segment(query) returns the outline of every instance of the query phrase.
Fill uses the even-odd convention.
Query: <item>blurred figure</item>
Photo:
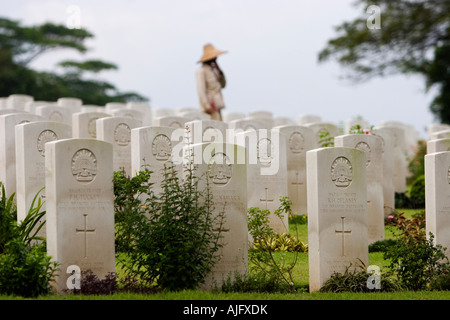
[[[201,110],[210,115],[212,120],[217,120],[222,121],[221,110],[225,107],[221,90],[226,84],[226,80],[224,74],[218,65],[216,60],[218,56],[226,52],[215,49],[212,44],[206,44],[203,49],[204,50],[203,55],[199,61],[202,65],[198,69],[196,73],[196,80]]]

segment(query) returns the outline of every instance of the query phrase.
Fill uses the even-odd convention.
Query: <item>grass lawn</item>
[[[216,293],[192,290],[188,291],[172,292],[166,292],[151,294],[143,294],[121,293],[112,295],[102,296],[62,295],[48,295],[39,297],[37,300],[192,300],[301,300],[450,300],[450,291],[427,291],[413,292],[409,291],[390,293],[318,293],[320,292],[308,293],[307,291],[309,279],[308,257],[308,253],[299,253],[298,258],[294,272],[294,278],[297,284],[306,290],[302,292],[289,294],[273,293]],[[297,236],[303,243],[308,243],[307,231],[307,224],[296,224],[290,228],[290,233]],[[369,264],[379,266],[382,270],[386,263],[383,258],[383,254],[379,252],[369,253]],[[284,257],[289,260],[294,258],[294,253],[285,253]],[[0,296],[0,300],[17,299],[23,299],[15,297]],[[392,238],[392,233],[388,227],[386,229],[386,238]],[[413,210],[403,210],[408,217],[415,212]]]

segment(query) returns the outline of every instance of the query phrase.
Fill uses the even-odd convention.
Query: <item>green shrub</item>
[[[410,206],[413,208],[424,208],[425,206],[425,179],[424,175],[421,175],[414,181],[411,187],[410,192],[410,202],[411,202]]]
[[[369,246],[369,253],[378,252],[385,252],[390,247],[396,244],[397,240],[393,239],[383,239],[385,240],[381,240],[371,243]]]
[[[370,289],[368,285],[368,281],[371,274],[367,272],[365,266],[360,266],[356,268],[352,268],[348,266],[343,274],[336,272],[324,283],[319,292],[332,292],[336,293],[343,292],[392,292],[401,290],[401,287],[392,279],[380,273],[380,289]]]
[[[14,239],[7,243],[4,253],[0,255],[0,294],[14,295],[18,295],[26,297],[36,297],[42,294],[47,294],[51,291],[50,282],[53,278],[56,271],[57,266],[46,253],[45,246],[41,244],[33,246],[28,246],[18,239]]]
[[[196,177],[194,168],[192,164],[187,164],[184,169],[186,177],[181,181],[178,177],[178,173],[173,166],[167,166],[164,170],[164,179],[161,185],[162,191],[158,198],[151,193],[151,186],[147,185],[150,172],[145,169],[132,178],[119,174],[115,175],[115,186],[123,186],[115,189],[116,199],[116,208],[123,209],[121,218],[116,225],[116,238],[122,252],[127,254],[118,256],[118,262],[122,264],[126,275],[143,282],[144,286],[156,285],[160,288],[171,290],[193,289],[203,282],[219,258],[218,250],[223,246],[219,241],[222,237],[224,218],[223,212],[216,214],[207,176],[206,187],[202,190],[199,183],[202,177]],[[138,198],[141,191],[143,196],[140,201],[132,200]]]

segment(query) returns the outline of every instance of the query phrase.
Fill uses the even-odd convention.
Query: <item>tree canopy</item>
[[[319,61],[322,62],[334,59],[349,71],[345,76],[356,82],[365,81],[375,77],[382,77],[397,74],[418,74],[424,77],[426,88],[437,87],[438,93],[430,105],[430,109],[437,119],[444,123],[450,123],[450,0],[379,0],[375,3],[369,0],[357,0],[354,4],[362,9],[361,16],[352,21],[343,23],[335,28],[338,36],[329,40],[326,46],[319,54]],[[368,21],[372,15],[366,9],[375,4],[380,10],[380,28],[370,28]]]
[[[50,23],[34,26],[23,26],[20,22],[0,17],[0,97],[5,97],[11,94],[27,94],[33,96],[35,100],[54,101],[62,97],[75,97],[81,99],[84,104],[103,105],[109,102],[147,101],[149,99],[134,92],[121,92],[111,83],[97,79],[89,78],[89,74],[97,74],[106,70],[117,70],[118,68],[115,64],[99,60],[73,61],[67,60],[56,64],[63,72],[40,72],[29,68],[30,63],[41,55],[54,50],[63,49],[71,49],[83,54],[88,50],[84,43],[88,39],[94,36],[85,29],[71,29],[64,26]]]

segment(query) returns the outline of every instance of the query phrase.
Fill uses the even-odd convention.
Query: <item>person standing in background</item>
[[[198,62],[203,64],[196,70],[196,80],[200,106],[202,111],[210,115],[212,120],[218,120],[222,122],[221,109],[225,108],[224,102],[221,90],[225,87],[226,83],[225,75],[224,74],[218,65],[216,60],[218,56],[227,52],[218,50],[211,44],[206,44],[203,49],[203,55]]]

